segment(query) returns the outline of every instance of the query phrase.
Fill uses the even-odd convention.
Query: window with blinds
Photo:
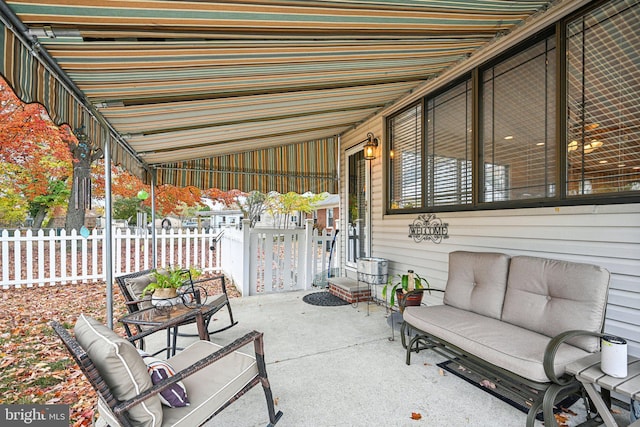
[[[608,3],[568,23],[566,31],[567,43],[566,67],[567,75],[567,191],[568,197],[593,194],[640,191],[640,109],[638,101],[640,97],[640,44],[637,37],[640,32],[640,4],[636,1],[617,1]]]
[[[416,104],[393,117],[388,121],[389,141],[389,175],[390,181],[389,190],[390,209],[408,209],[422,206],[422,195],[423,191],[422,178],[422,155],[423,151],[422,128],[422,104]]]
[[[496,209],[507,207],[552,206],[571,204],[637,203],[640,194],[640,8],[638,0],[618,0],[591,5],[545,30],[498,58],[473,70],[474,77],[437,89],[418,103],[389,118],[389,210],[433,211],[437,210]],[[558,39],[562,44],[562,51],[557,47]]]
[[[555,98],[556,54],[554,37],[548,37],[529,48],[483,71],[482,76],[482,127],[480,145],[484,163],[483,202],[492,202],[544,198],[555,196],[556,152],[555,123],[556,119]]]
[[[427,100],[426,114],[427,118],[426,145],[427,157],[426,186],[426,206],[434,206],[467,204],[472,203],[472,156],[473,152],[472,125],[472,98],[471,81],[467,80],[439,95]]]

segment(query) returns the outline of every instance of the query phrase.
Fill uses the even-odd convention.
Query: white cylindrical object
[[[625,378],[627,375],[627,342],[622,338],[609,335],[604,335],[601,340],[601,370],[606,374],[612,377],[619,378]]]

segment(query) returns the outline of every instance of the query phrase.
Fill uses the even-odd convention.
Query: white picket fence
[[[104,251],[104,236],[100,230],[94,229],[87,237],[83,237],[75,229],[68,234],[63,230],[16,231],[12,233],[6,230],[1,232],[0,255],[0,282],[3,288],[27,286],[27,287],[74,283],[86,283],[105,280]],[[157,266],[164,267],[169,265],[196,266],[206,272],[220,270],[219,251],[210,250],[210,244],[213,233],[202,230],[172,230],[158,230],[157,237]],[[119,275],[151,268],[153,264],[151,235],[144,230],[130,229],[115,229],[112,238],[112,259],[114,277]]]
[[[157,265],[162,268],[169,265],[196,266],[205,272],[223,271],[233,279],[236,286],[245,296],[258,293],[311,288],[315,276],[323,274],[328,268],[329,247],[334,234],[317,233],[309,220],[305,229],[286,230],[274,229],[250,229],[247,221],[243,230],[227,229],[220,239],[213,244],[215,233],[204,230],[159,230],[157,234]],[[85,238],[74,230],[68,234],[63,230],[16,231],[12,233],[6,230],[1,231],[0,256],[0,283],[3,288],[42,286],[75,283],[88,283],[105,280],[104,250],[104,235],[96,228]],[[113,276],[152,268],[152,238],[145,230],[129,229],[115,229],[112,238],[112,252]],[[211,250],[212,243],[216,249]]]

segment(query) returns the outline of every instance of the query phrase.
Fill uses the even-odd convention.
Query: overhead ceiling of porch
[[[240,172],[290,175],[335,179],[335,138],[493,40],[500,33],[507,32],[553,2],[529,0],[326,0],[191,1],[117,0],[11,0],[5,1],[67,75],[143,163],[157,169],[159,182],[224,187],[210,175],[225,162],[228,174],[234,167]],[[325,156],[327,160],[319,165],[298,156]],[[296,150],[273,152],[294,143]],[[316,145],[311,151],[299,148],[310,142]],[[268,153],[246,159],[247,153]],[[226,185],[235,186],[232,179]]]

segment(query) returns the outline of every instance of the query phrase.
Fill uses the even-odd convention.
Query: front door
[[[357,259],[363,257],[367,257],[369,252],[369,193],[368,195],[369,181],[367,171],[367,162],[364,158],[363,149],[359,148],[347,153],[348,158],[347,171],[348,182],[347,185],[348,198],[347,203],[347,223],[348,233],[346,265],[355,268]]]

